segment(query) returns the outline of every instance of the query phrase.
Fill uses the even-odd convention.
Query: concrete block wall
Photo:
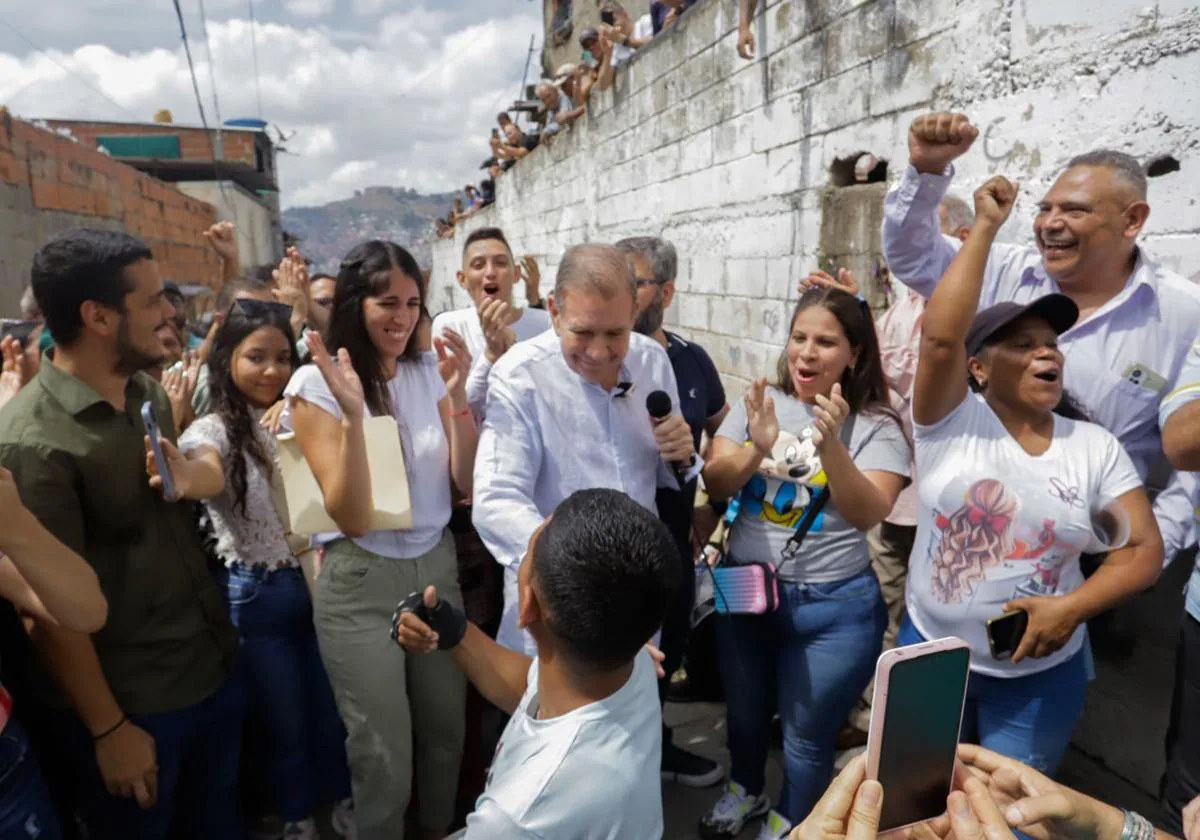
[[[17,119],[0,108],[0,317],[17,317],[19,298],[28,280],[34,253],[53,233],[67,228],[83,226],[125,231],[143,238],[153,250],[165,278],[181,283],[206,284],[221,271],[218,260],[205,243],[202,234],[217,218],[213,206],[183,194],[172,186],[141,173],[89,147]]]
[[[769,375],[781,349],[798,280],[826,259],[845,259],[868,271],[879,214],[863,203],[882,196],[882,183],[841,189],[831,186],[831,166],[866,151],[886,161],[893,182],[907,164],[906,133],[913,116],[932,110],[965,110],[981,129],[981,138],[957,166],[954,191],[965,197],[992,174],[1006,174],[1022,183],[1021,199],[1001,237],[1028,243],[1035,204],[1070,156],[1097,147],[1116,148],[1171,171],[1150,179],[1151,216],[1142,240],[1146,248],[1183,275],[1200,281],[1200,8],[1191,0],[1063,0],[1052,4],[994,0],[769,0],[754,22],[759,58],[749,63],[736,56],[736,2],[705,0],[635,58],[609,91],[593,97],[589,115],[550,148],[539,149],[499,180],[495,205],[460,224],[455,239],[434,241],[430,311],[468,304],[454,280],[465,235],[478,226],[503,227],[517,252],[539,257],[547,291],[565,246],[650,233],[673,240],[680,255],[677,301],[668,314],[668,326],[707,348],[735,399],[753,377]],[[1178,574],[1132,604],[1138,643],[1132,662],[1101,663],[1075,743],[1145,792],[1156,792],[1173,675],[1172,654],[1188,558],[1181,558]]]
[[[906,129],[914,116],[932,109],[960,109],[971,115],[983,134],[959,165],[954,190],[966,197],[991,174],[1004,173],[1022,182],[1022,199],[1002,237],[1028,242],[1034,205],[1067,158],[1092,147],[1116,147],[1146,161],[1171,156],[1181,169],[1150,180],[1152,213],[1144,239],[1150,250],[1185,275],[1200,278],[1200,105],[1200,9],[1182,0],[1110,0],[1102,4],[1071,0],[1050,6],[1006,0],[770,0],[754,21],[759,59],[748,63],[736,56],[736,2],[705,0],[636,56],[609,91],[592,97],[589,115],[551,147],[538,150],[499,180],[496,204],[461,224],[455,239],[435,241],[432,286],[433,311],[465,302],[453,279],[464,235],[480,225],[501,225],[519,252],[539,256],[548,285],[566,245],[650,233],[671,238],[680,252],[679,296],[669,316],[670,327],[705,344],[734,394],[771,367],[783,340],[787,308],[799,279],[826,257],[862,252],[855,245],[821,247],[824,208],[857,205],[828,195],[832,163],[866,150],[887,161],[892,181],[906,164]],[[858,227],[842,218],[838,230]]]

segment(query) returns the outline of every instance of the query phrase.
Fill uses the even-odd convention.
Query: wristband
[[[123,726],[127,721],[127,717],[123,714],[119,721],[114,725],[99,735],[92,736],[95,744],[112,734]]]
[[[448,650],[457,646],[465,636],[467,628],[467,620],[463,611],[441,598],[432,609],[425,605],[422,591],[413,593],[398,603],[391,622],[391,639],[398,642],[398,632],[399,620],[404,613],[412,613],[434,631],[438,636],[438,650]]]
[[[470,407],[461,411],[451,411],[448,415],[452,418],[470,416],[471,412]]]
[[[1155,840],[1155,830],[1152,824],[1144,817],[1132,811],[1124,811],[1124,822],[1120,840]]]

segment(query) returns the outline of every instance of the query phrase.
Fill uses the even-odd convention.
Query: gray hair
[[[567,291],[587,291],[599,294],[606,299],[617,297],[623,289],[629,293],[632,301],[636,301],[637,288],[635,276],[623,252],[609,244],[579,244],[567,249],[558,267],[553,294],[555,302],[561,308]]]
[[[654,277],[659,285],[676,280],[677,270],[677,253],[673,244],[659,237],[644,236],[627,238],[619,241],[613,246],[622,253],[635,255],[645,259],[651,266]]]
[[[1147,194],[1147,181],[1145,173],[1139,162],[1131,155],[1111,149],[1098,149],[1075,156],[1067,163],[1067,169],[1082,166],[1102,167],[1110,169],[1120,178],[1133,188],[1139,200],[1145,201]]]
[[[972,207],[963,199],[954,195],[947,194],[941,201],[941,205],[944,209],[945,213],[946,226],[951,233],[964,227],[969,228],[974,226],[975,216]]]

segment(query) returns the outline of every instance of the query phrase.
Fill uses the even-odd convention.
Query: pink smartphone
[[[951,637],[889,650],[880,656],[877,666],[867,751],[867,778],[879,781],[885,790],[879,833],[932,819],[945,813],[951,787],[969,674],[970,648],[962,639]]]

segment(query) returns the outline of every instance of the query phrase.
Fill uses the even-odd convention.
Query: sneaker
[[[357,840],[357,833],[353,799],[347,798],[336,803],[331,812],[331,824],[334,831],[344,840]]]
[[[682,749],[670,742],[664,742],[662,749],[661,768],[661,777],[667,781],[672,781],[686,787],[703,788],[718,784],[724,777],[724,771],[721,765],[717,762]]]
[[[710,813],[701,818],[698,828],[701,837],[705,840],[730,840],[738,835],[749,821],[768,812],[770,805],[767,795],[750,796],[741,785],[731,781],[727,785],[725,791]]]
[[[788,834],[792,828],[792,824],[778,812],[772,809],[763,823],[757,836],[757,840],[786,840]]]
[[[312,817],[299,821],[285,822],[283,836],[284,840],[318,840],[316,825],[315,821]]]

